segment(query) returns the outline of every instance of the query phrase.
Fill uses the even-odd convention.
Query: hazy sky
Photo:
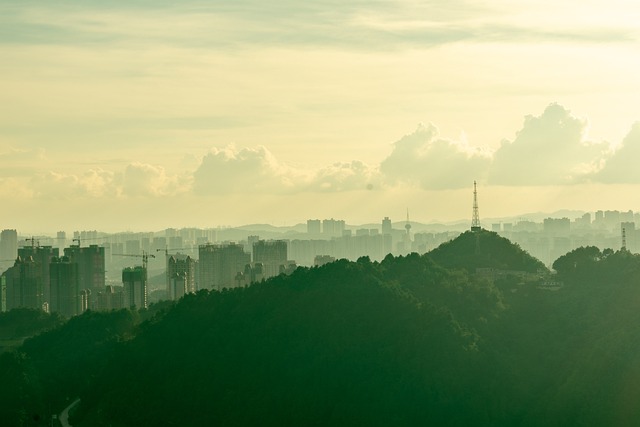
[[[294,1],[289,0],[179,1],[0,1],[0,227],[23,230],[96,229],[109,231],[189,226],[209,227],[256,222],[292,224],[311,218],[337,217],[351,223],[378,222],[384,215],[400,221],[408,207],[414,220],[423,222],[470,218],[472,182],[478,179],[482,217],[560,209],[640,209],[640,79],[640,4],[630,0],[548,0]]]

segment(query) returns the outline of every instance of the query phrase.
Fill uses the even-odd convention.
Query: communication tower
[[[472,222],[471,227],[471,231],[476,232],[481,231],[480,221],[479,216],[479,210],[478,205],[477,194],[476,181],[474,181],[473,204]]]

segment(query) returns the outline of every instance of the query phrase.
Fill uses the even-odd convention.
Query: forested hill
[[[342,260],[319,268],[298,270],[290,277],[283,276],[249,288],[217,292],[203,292],[186,297],[161,319],[146,325],[136,339],[126,343],[83,399],[82,407],[76,418],[79,425],[110,425],[114,420],[125,425],[410,425],[428,421],[440,424],[453,420],[468,424],[479,400],[458,398],[479,386],[469,379],[474,375],[472,366],[480,362],[476,324],[503,309],[496,291],[489,286],[478,284],[463,275],[451,274],[425,257],[414,255],[404,258],[388,257],[381,265],[363,259],[355,263]]]
[[[83,400],[71,420],[75,426],[200,426],[204,425],[245,426],[256,425],[493,426],[639,425],[640,410],[633,397],[640,394],[640,293],[640,257],[628,253],[585,249],[572,252],[557,261],[558,279],[565,285],[555,293],[539,288],[541,281],[512,282],[507,275],[494,282],[475,276],[469,266],[445,267],[435,261],[440,255],[388,256],[379,264],[362,257],[358,262],[339,261],[317,268],[305,269],[245,288],[215,292],[203,291],[146,312],[84,313],[52,331],[27,340],[19,352],[3,354],[0,359],[0,409],[4,425],[44,425],[49,406],[61,408],[78,395]],[[520,249],[512,245],[501,249],[507,259],[523,258]],[[475,247],[476,242],[462,235],[454,245],[467,241]],[[523,270],[517,265],[503,263],[504,270]]]
[[[491,268],[503,270],[509,270],[524,271],[534,273],[540,270],[546,270],[544,264],[505,238],[500,236],[496,233],[485,230],[477,232],[467,231],[451,241],[444,243],[429,253],[429,256],[441,265],[450,268],[463,268],[473,272],[477,268]]]

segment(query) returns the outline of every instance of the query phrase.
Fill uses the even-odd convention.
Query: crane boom
[[[142,251],[142,254],[111,254],[114,256],[120,256],[133,257],[142,258],[143,266],[148,272],[148,257],[155,258],[155,254],[149,254],[145,251]]]

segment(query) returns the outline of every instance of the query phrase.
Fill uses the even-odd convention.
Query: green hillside
[[[524,271],[534,273],[540,270],[547,270],[543,263],[530,255],[515,244],[493,232],[482,230],[478,232],[467,231],[451,241],[444,243],[429,253],[429,256],[442,266],[449,268],[463,268],[471,272],[478,268],[490,268],[506,270]]]
[[[380,264],[363,258],[356,262],[339,261],[317,268],[301,268],[290,276],[282,276],[245,288],[188,295],[176,304],[164,303],[144,312],[84,313],[54,330],[27,340],[20,350],[0,355],[0,410],[4,414],[3,425],[46,425],[47,414],[61,409],[78,395],[82,400],[71,421],[76,426],[198,426],[207,425],[240,426],[360,425],[373,426],[496,426],[639,425],[640,411],[633,398],[640,393],[640,312],[640,257],[627,252],[582,248],[560,258],[553,267],[559,272],[555,280],[565,286],[554,292],[539,288],[536,283],[508,283],[509,278],[495,282],[469,273],[474,268],[459,261],[477,262],[474,240],[467,234],[425,256],[386,257]],[[480,233],[480,244],[500,252],[484,254],[483,260],[506,259],[489,267],[515,270],[538,265],[525,252],[490,233]],[[446,267],[445,252],[459,260]]]

